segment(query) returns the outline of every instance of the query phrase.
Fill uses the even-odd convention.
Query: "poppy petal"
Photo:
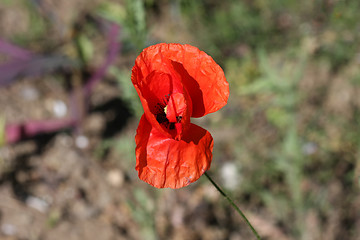
[[[190,117],[192,110],[191,98],[179,79],[181,78],[176,72],[172,75],[163,72],[153,71],[143,80],[138,82],[135,78],[136,74],[132,74],[135,88],[139,96],[147,118],[151,124],[168,137],[181,137],[181,133],[173,129],[169,129],[169,125],[165,124],[160,124],[169,121],[174,123],[177,122],[177,116],[181,116],[182,128],[187,129],[187,126],[190,122]],[[166,109],[168,109],[170,114],[166,115]],[[133,73],[138,71],[134,68]],[[170,102],[171,107],[167,107]],[[177,108],[175,112],[174,108]]]
[[[151,185],[158,188],[180,188],[186,186],[195,181],[210,167],[212,157],[213,139],[210,133],[206,130],[196,125],[192,124],[186,134],[183,135],[182,139],[178,141],[167,137],[151,125],[144,114],[140,121],[135,139],[136,143],[136,166],[135,168],[138,172],[139,178]]]
[[[152,71],[160,71],[174,76],[174,69],[181,77],[182,83],[189,93],[192,101],[192,117],[200,117],[218,110],[226,104],[229,96],[229,86],[222,69],[209,55],[195,47],[188,45],[184,45],[173,43],[167,44],[163,43],[151,46],[143,50],[143,51],[136,60],[133,70],[134,77],[133,82],[134,84],[144,80]]]
[[[166,135],[169,137],[172,135],[166,131],[159,123],[156,116],[162,113],[165,106],[165,99],[171,91],[171,85],[172,80],[170,75],[160,72],[154,71],[145,77],[144,81],[143,81],[138,84],[134,84],[136,90],[139,96],[146,115],[148,120],[150,121],[153,126],[155,126]],[[132,77],[135,75],[133,73]]]

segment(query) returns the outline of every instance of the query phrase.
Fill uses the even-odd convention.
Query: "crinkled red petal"
[[[213,140],[211,134],[204,129],[194,124],[190,124],[190,128],[180,141],[169,138],[164,135],[150,124],[145,115],[143,115],[140,121],[135,139],[136,141],[136,169],[140,179],[157,188],[180,188],[186,186],[195,181],[209,168],[212,160]]]
[[[171,75],[167,73],[156,71],[154,70],[143,79],[139,81],[137,77],[139,70],[135,65],[133,71],[132,79],[141,101],[146,115],[149,122],[161,132],[169,137],[175,138],[176,137],[181,138],[182,134],[177,132],[174,128],[173,130],[168,129],[169,125],[161,124],[164,120],[169,121],[176,122],[176,114],[181,114],[182,119],[181,123],[184,130],[187,129],[190,122],[190,117],[192,110],[192,106],[191,99],[188,93],[184,88],[179,75],[175,71]],[[172,103],[175,96],[182,96],[181,100],[181,105],[175,107],[182,107],[176,113],[172,112],[174,106],[168,109],[173,113],[172,119],[165,119],[167,114],[164,114],[164,109],[170,100]],[[175,98],[179,100],[179,97]]]
[[[158,71],[172,75],[174,75],[174,69],[181,78],[182,83],[189,93],[192,101],[192,117],[200,117],[218,110],[226,104],[229,96],[229,86],[226,80],[222,69],[209,55],[195,47],[188,45],[184,45],[172,43],[168,44],[162,43],[151,46],[143,50],[136,60],[133,70],[132,79],[134,85],[141,85],[148,75],[154,71]]]

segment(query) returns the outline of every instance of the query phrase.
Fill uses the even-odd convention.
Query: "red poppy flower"
[[[221,67],[215,63],[213,59],[204,52],[195,47],[188,45],[162,43],[146,48],[137,58],[133,67],[131,79],[140,98],[145,113],[140,120],[135,139],[136,143],[136,168],[139,178],[157,188],[181,188],[197,180],[205,171],[209,169],[212,157],[213,141],[211,134],[206,130],[190,122],[190,117],[200,117],[218,110],[226,104],[229,96],[229,87]]]

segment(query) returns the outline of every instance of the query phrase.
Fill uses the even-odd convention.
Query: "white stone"
[[[237,167],[234,163],[230,162],[226,162],[228,163],[223,164],[220,170],[220,173],[225,187],[231,190],[234,190],[239,184],[240,178]]]
[[[66,116],[67,112],[67,107],[66,105],[63,101],[59,100],[55,100],[53,104],[53,112],[56,117],[60,118]]]
[[[85,136],[81,135],[79,136],[77,136],[75,140],[75,143],[78,148],[83,149],[87,147],[88,147],[89,143],[89,139]]]

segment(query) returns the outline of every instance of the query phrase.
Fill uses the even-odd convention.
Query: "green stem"
[[[244,214],[240,209],[226,193],[217,185],[207,173],[206,171],[204,174],[208,179],[220,193],[222,196],[226,198],[229,202],[241,216],[245,221],[247,224],[251,229],[254,234],[258,240],[262,240],[261,239],[259,235],[255,229]]]

